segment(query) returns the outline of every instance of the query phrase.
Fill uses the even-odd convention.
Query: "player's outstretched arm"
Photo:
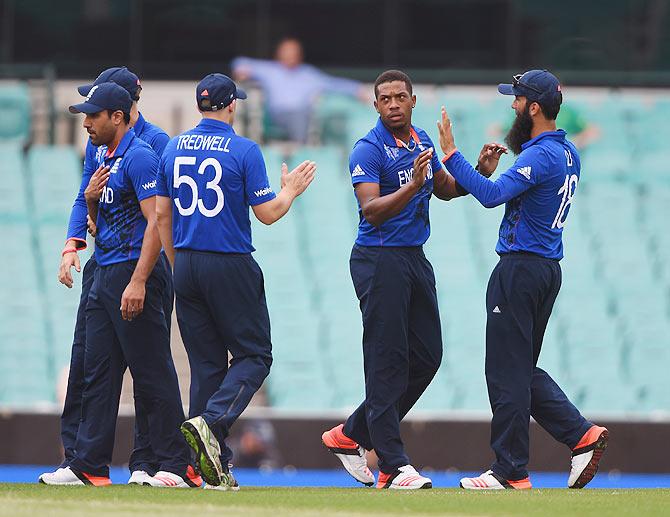
[[[175,252],[173,244],[172,225],[172,198],[158,195],[156,198],[156,215],[157,223],[161,244],[172,266],[174,266],[174,260]]]
[[[131,279],[122,296],[120,309],[124,320],[130,321],[142,313],[144,304],[146,283],[156,263],[161,249],[161,245],[156,218],[156,196],[151,196],[140,201],[140,208],[147,222],[147,226],[145,231],[140,255]]]
[[[304,192],[314,179],[316,171],[316,163],[312,161],[304,161],[289,173],[287,165],[282,163],[281,178],[281,190],[275,198],[264,203],[252,206],[255,215],[258,220],[267,225],[270,225],[282,218],[288,211],[293,202],[298,196]]]
[[[425,150],[418,155],[414,162],[414,173],[411,181],[401,187],[393,193],[381,196],[379,184],[371,182],[363,182],[355,184],[355,191],[364,217],[371,225],[378,227],[383,223],[401,212],[417,192],[421,189],[425,182],[427,171],[433,155],[433,148]]]

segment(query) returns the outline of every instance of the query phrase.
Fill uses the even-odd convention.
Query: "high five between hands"
[[[496,169],[502,154],[507,153],[507,149],[504,145],[493,142],[485,144],[480,152],[478,160],[478,171],[486,177],[490,177]],[[439,138],[440,146],[445,156],[450,156],[457,150],[453,134],[451,122],[444,106],[441,109],[441,122],[438,121],[437,125],[439,133]]]

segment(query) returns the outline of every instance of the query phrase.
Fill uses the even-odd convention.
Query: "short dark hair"
[[[562,95],[559,91],[552,103],[534,101],[538,103],[543,114],[548,120],[555,120],[560,110],[561,105],[562,101]]]
[[[130,122],[130,113],[123,112],[124,118],[124,122],[127,124],[131,123]],[[111,118],[114,112],[117,111],[122,111],[120,110],[116,110],[108,109],[105,111],[107,111],[109,118]]]
[[[412,83],[408,75],[401,71],[397,70],[387,70],[379,75],[376,80],[374,84],[374,90],[375,98],[379,97],[378,96],[378,89],[379,85],[395,81],[400,81],[404,82],[411,96],[413,93]]]

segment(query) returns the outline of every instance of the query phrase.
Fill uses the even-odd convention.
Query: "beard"
[[[523,112],[519,114],[517,114],[512,126],[505,137],[505,141],[509,148],[515,155],[519,155],[521,152],[523,144],[530,140],[533,123],[532,119],[529,113],[529,105],[527,104]]]

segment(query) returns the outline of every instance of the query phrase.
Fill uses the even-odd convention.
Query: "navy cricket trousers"
[[[561,285],[561,269],[558,261],[544,258],[530,253],[512,253],[502,255],[489,280],[486,299],[487,320],[485,369],[489,398],[493,415],[491,427],[491,446],[497,458],[491,469],[505,479],[518,480],[528,476],[527,467],[529,456],[529,422],[531,416],[555,439],[573,449],[592,424],[583,417],[548,373],[536,367],[546,327]]]
[[[346,421],[343,432],[366,449],[374,449],[379,458],[379,469],[388,474],[409,463],[400,434],[400,422],[429,385],[440,365],[442,357],[442,341],[434,272],[421,247],[366,247],[355,245],[350,257],[350,271],[362,313],[363,327],[363,347],[366,397],[364,401]]]
[[[131,278],[137,261],[129,261],[96,268],[86,308],[86,345],[84,355],[84,383],[81,416],[75,447],[75,456],[70,463],[73,468],[97,476],[107,476],[113,448],[120,393],[120,375],[128,365],[132,374],[135,399],[145,411],[148,437],[155,469],[167,471],[184,476],[190,451],[178,429],[184,417],[163,307],[164,290],[169,287],[169,275],[162,262],[157,263],[146,284],[146,292],[143,312],[132,321],[124,321],[119,310],[122,294]]]
[[[178,249],[176,253],[174,268],[174,280],[178,323],[189,360],[191,376],[189,418],[202,416],[220,443],[222,451],[222,464],[227,465],[233,456],[225,442],[231,427],[248,405],[254,393],[258,390],[269,373],[272,360],[269,316],[265,298],[264,279],[260,268],[250,254],[228,254]]]
[[[97,265],[94,254],[85,263],[82,273],[82,290],[76,318],[66,394],[61,419],[61,437],[64,450],[64,460],[60,467],[66,467],[75,456],[75,444],[81,416],[81,403],[84,384],[84,354],[86,338],[86,305]],[[129,461],[129,471],[143,470],[152,475],[156,473],[158,467],[151,448],[146,417],[146,409],[142,407],[141,401],[135,400],[135,427],[134,448]],[[165,254],[161,252],[160,261],[166,269],[168,285],[163,294],[163,309],[168,330],[170,330],[174,296],[174,292],[170,265]],[[118,386],[113,386],[114,392],[121,390],[122,381],[126,366],[122,357],[114,363],[119,365],[120,369],[118,373]]]

